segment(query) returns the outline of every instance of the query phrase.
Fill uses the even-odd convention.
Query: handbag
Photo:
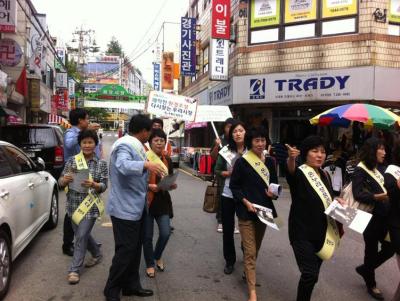
[[[341,196],[346,202],[347,205],[352,208],[364,211],[369,213],[373,213],[372,212],[374,208],[374,204],[366,204],[355,200],[352,190],[352,182],[351,182],[345,186],[342,191]]]
[[[215,179],[210,186],[209,184],[206,189],[204,197],[203,210],[204,211],[208,213],[216,213],[218,210],[218,187],[219,186],[215,185]]]

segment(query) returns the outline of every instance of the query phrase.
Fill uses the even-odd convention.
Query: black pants
[[[235,204],[233,199],[221,196],[221,213],[223,229],[223,251],[225,260],[227,265],[234,265],[236,261],[236,257],[234,237],[235,215]]]
[[[319,273],[322,261],[316,254],[317,250],[316,250],[314,245],[308,241],[301,240],[297,241],[294,241],[291,243],[295,256],[301,275],[298,285],[297,296],[297,301],[307,301],[311,300],[312,291],[315,285],[318,281]]]
[[[366,286],[372,288],[376,286],[375,274],[375,270],[386,261],[391,258],[394,254],[394,249],[389,242],[385,241],[386,235],[387,237],[388,229],[385,217],[374,215],[371,220],[363,234],[365,245],[364,266],[363,266],[365,278]],[[379,243],[381,243],[381,250],[379,250]]]
[[[66,212],[64,219],[63,230],[63,248],[67,248],[66,249],[73,246],[74,236],[74,232],[72,226],[72,221]]]
[[[141,288],[139,272],[143,234],[143,218],[138,221],[132,221],[120,219],[111,216],[115,243],[115,252],[110,269],[108,279],[104,291],[104,296],[119,298],[120,290],[133,290]]]
[[[400,227],[390,226],[389,225],[389,230],[391,243],[394,250],[397,255],[400,256]]]

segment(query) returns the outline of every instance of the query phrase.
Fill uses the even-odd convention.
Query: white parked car
[[[49,229],[56,228],[58,221],[58,189],[57,182],[50,173],[44,171],[44,161],[39,158],[34,162],[21,150],[13,145],[6,142],[0,141],[0,301],[5,295],[10,285],[12,270],[12,263],[15,259],[43,227]]]

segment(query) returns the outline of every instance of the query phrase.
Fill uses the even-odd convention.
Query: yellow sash
[[[335,220],[327,215],[327,229],[326,233],[323,247],[315,254],[323,260],[327,260],[331,258],[335,250],[339,246],[340,240],[340,236],[338,228]],[[323,204],[325,209],[328,208],[332,200],[331,196],[327,188],[322,181],[313,168],[305,164],[304,164],[298,168],[303,172],[311,186],[318,195],[321,200]]]
[[[91,193],[90,189],[88,194],[73,214],[72,219],[75,224],[78,225],[92,207],[96,204],[97,207],[101,216],[104,212],[104,206],[103,202],[99,196],[95,193]],[[78,170],[88,169],[87,163],[85,159],[82,151],[74,157]],[[89,179],[92,179],[92,177],[89,173]]]
[[[148,161],[161,165],[162,168],[164,169],[165,175],[168,175],[168,169],[164,163],[160,158],[153,150],[149,149],[146,153],[146,154]]]
[[[366,167],[364,163],[362,162],[360,162],[357,166],[361,168],[369,174],[379,185],[384,193],[387,193],[387,191],[384,186],[384,178],[383,176],[376,168],[372,171]]]
[[[250,150],[250,151],[243,155],[243,157],[257,173],[263,180],[266,184],[268,188],[270,184],[270,174],[268,169],[264,163],[261,160],[254,152]]]

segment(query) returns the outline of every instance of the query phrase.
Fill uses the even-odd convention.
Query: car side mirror
[[[45,169],[45,163],[43,159],[39,157],[34,161],[35,165],[36,168],[34,169],[37,171],[44,171]]]

